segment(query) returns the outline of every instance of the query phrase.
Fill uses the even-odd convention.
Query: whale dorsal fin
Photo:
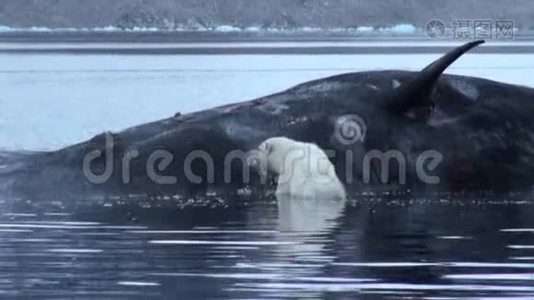
[[[432,98],[436,82],[440,76],[452,63],[469,50],[483,43],[484,39],[467,43],[454,49],[443,56],[426,67],[415,76],[394,91],[394,94],[388,103],[388,105],[392,112],[399,114],[409,114],[413,112],[417,118],[420,111],[427,112],[422,115],[427,115],[432,109],[434,105]]]

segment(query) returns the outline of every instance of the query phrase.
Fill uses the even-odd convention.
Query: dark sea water
[[[66,198],[43,202],[26,199],[3,199],[0,220],[0,296],[42,299],[124,299],[158,297],[173,299],[271,299],[294,298],[394,299],[515,298],[534,299],[534,209],[529,195],[471,196],[449,194],[417,197],[363,196],[344,203],[304,200],[285,200],[280,203],[273,199],[201,199],[118,197],[72,201]]]

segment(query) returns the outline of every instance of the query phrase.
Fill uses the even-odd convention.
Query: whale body
[[[476,41],[457,47],[419,72],[397,71],[374,71],[343,74],[304,83],[279,93],[245,102],[227,105],[184,115],[179,114],[166,119],[130,128],[118,133],[105,133],[84,142],[54,152],[20,153],[1,153],[0,158],[0,188],[5,192],[39,197],[43,196],[103,194],[152,194],[199,195],[213,193],[237,193],[243,189],[255,191],[269,188],[269,182],[248,169],[242,159],[227,160],[229,153],[246,153],[270,137],[283,136],[299,141],[313,143],[329,151],[338,174],[346,186],[348,193],[365,190],[395,191],[400,190],[492,190],[529,189],[534,181],[534,89],[477,78],[443,74],[446,68],[464,53],[484,42]]]

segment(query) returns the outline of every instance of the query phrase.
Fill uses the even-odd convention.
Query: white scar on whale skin
[[[311,93],[330,93],[331,91],[339,89],[343,87],[346,83],[339,82],[335,81],[330,81],[328,82],[321,82],[317,84],[311,85],[305,85],[300,88],[297,90],[297,94],[301,95],[303,94],[307,95]]]
[[[289,106],[285,104],[279,104],[267,102],[260,106],[260,109],[271,114],[278,115],[282,113],[284,111],[289,109]]]
[[[451,87],[456,91],[460,93],[468,98],[473,101],[475,101],[479,99],[480,93],[476,86],[461,80],[451,79],[449,79],[448,82]]]
[[[306,117],[299,117],[301,118],[296,118],[290,121],[287,125],[293,125],[299,123],[305,122],[309,119]]]
[[[435,127],[444,126],[458,122],[466,118],[466,116],[463,116],[449,117],[445,115],[438,110],[437,110],[434,115],[435,116],[430,119],[429,118],[428,124]]]
[[[377,91],[380,89],[376,86],[371,84],[366,84],[366,86],[376,91]]]

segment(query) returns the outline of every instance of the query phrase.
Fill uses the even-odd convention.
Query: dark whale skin
[[[83,157],[90,151],[104,148],[104,134],[85,142],[52,152],[19,154],[7,153],[0,156],[2,189],[8,193],[38,197],[54,197],[68,194],[73,195],[145,194],[194,195],[210,193],[235,193],[243,187],[261,190],[265,188],[253,171],[250,184],[243,184],[241,166],[236,163],[231,183],[223,180],[223,163],[226,153],[236,149],[247,151],[254,148],[265,139],[274,136],[286,136],[297,140],[316,143],[324,149],[333,149],[337,155],[333,159],[341,180],[346,180],[347,162],[344,155],[348,149],[360,154],[373,149],[384,151],[394,149],[400,151],[407,159],[407,182],[401,185],[394,175],[386,185],[373,176],[369,184],[362,184],[360,160],[352,164],[353,183],[347,183],[348,193],[363,191],[433,190],[468,191],[505,191],[513,189],[529,189],[533,183],[534,165],[534,89],[477,78],[451,75],[442,75],[436,84],[432,97],[435,106],[427,119],[419,120],[391,113],[385,106],[398,85],[403,84],[415,76],[417,72],[395,71],[375,71],[344,74],[304,83],[283,92],[249,101],[182,115],[134,127],[114,134],[114,173],[104,184],[91,184],[82,172]],[[215,164],[215,177],[213,182],[191,183],[185,178],[182,164],[187,154],[194,150],[204,150],[212,156]],[[366,122],[367,130],[365,139],[349,145],[344,145],[335,139],[336,122],[340,117],[354,114],[360,116]],[[165,149],[174,155],[173,163],[159,173],[177,176],[177,183],[165,185],[156,184],[146,175],[146,162],[149,155],[156,149]],[[420,152],[430,149],[443,153],[442,163],[430,173],[440,176],[440,183],[431,185],[420,182],[415,174],[415,161]],[[125,152],[134,148],[141,154],[131,162],[131,182],[125,185],[121,178],[121,160]],[[203,162],[193,163],[193,172],[206,179],[206,168]],[[92,167],[96,174],[103,169],[104,159],[93,161]]]
[[[456,48],[420,72],[394,71],[376,71],[342,74],[301,84],[283,92],[252,100],[174,117],[138,126],[113,134],[113,171],[109,179],[99,184],[91,183],[83,172],[83,161],[87,154],[97,149],[105,150],[106,133],[85,142],[52,152],[30,153],[1,153],[0,158],[0,187],[5,193],[35,197],[60,197],[67,194],[85,197],[93,195],[176,195],[236,194],[245,187],[251,191],[263,192],[270,187],[261,181],[257,172],[252,171],[250,181],[244,180],[244,170],[251,171],[239,161],[233,163],[231,168],[224,165],[227,154],[235,150],[244,152],[254,149],[265,139],[275,136],[285,136],[296,140],[315,143],[325,150],[330,150],[339,177],[345,182],[349,194],[365,191],[506,191],[531,188],[534,174],[534,89],[479,78],[440,74],[462,54],[484,41],[475,41]],[[401,163],[389,162],[390,175],[385,182],[380,177],[380,165],[375,161],[369,165],[370,178],[364,179],[364,156],[372,150],[386,151],[395,150],[402,154],[405,161],[406,180],[400,180]],[[155,150],[165,150],[173,155],[170,165],[158,170],[157,174],[174,176],[178,182],[170,184],[157,184],[147,174],[147,160]],[[365,137],[349,144],[339,139],[339,120],[356,115],[363,123]],[[429,150],[440,153],[442,157],[438,165],[425,171],[440,180],[431,184],[422,180],[416,171],[421,153]],[[201,160],[192,161],[191,168],[193,173],[201,178],[201,182],[193,182],[185,176],[184,161],[191,152],[200,150],[209,155],[214,163],[213,173]],[[123,156],[135,149],[139,156],[130,161],[130,183],[123,182]],[[103,156],[91,162],[90,169],[97,174],[103,172],[107,161]],[[231,181],[225,178],[227,169],[231,169]],[[348,160],[349,151],[353,158]]]

